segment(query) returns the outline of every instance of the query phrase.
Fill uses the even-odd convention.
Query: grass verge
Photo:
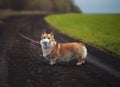
[[[76,14],[73,13],[69,14],[65,14],[55,15],[51,15],[46,17],[45,20],[53,26],[63,33],[64,33],[74,38],[79,39],[83,41],[93,45],[101,49],[105,49],[116,54],[120,56],[120,25],[120,14]]]
[[[19,15],[17,16],[22,15],[34,15],[47,14],[51,14],[49,12],[41,11],[18,11],[6,10],[2,10],[4,11],[0,11],[0,19],[2,19],[9,16],[14,16]]]

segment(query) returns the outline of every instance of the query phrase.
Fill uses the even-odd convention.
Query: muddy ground
[[[87,46],[89,54],[88,55],[85,64],[80,66],[76,66],[76,61],[71,61],[68,63],[59,63],[53,66],[50,66],[47,60],[46,60],[42,57],[42,53],[40,45],[36,44],[25,39],[19,36],[18,33],[19,32],[27,36],[28,37],[32,38],[37,41],[41,40],[40,39],[40,36],[43,31],[43,29],[46,29],[48,33],[49,32],[54,32],[56,41],[59,42],[68,42],[77,41],[65,35],[60,33],[54,29],[54,28],[47,24],[44,20],[45,15],[25,15],[21,16],[15,16],[6,18],[2,20],[5,24],[0,24],[0,72],[0,87],[120,87],[120,60],[117,58],[100,51],[97,49],[88,45]]]

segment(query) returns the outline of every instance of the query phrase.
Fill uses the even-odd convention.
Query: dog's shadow
[[[58,67],[60,66],[63,67],[77,67],[84,66],[86,64],[78,65],[80,66],[76,65],[77,61],[76,59],[73,59],[68,62],[57,62],[53,65],[50,65],[49,61],[45,59],[44,58],[40,64],[42,66],[46,66],[55,67],[59,66]]]

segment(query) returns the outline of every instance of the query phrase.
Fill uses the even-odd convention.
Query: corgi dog
[[[54,34],[52,33],[48,33],[48,35],[45,31],[44,33],[42,33],[40,42],[42,49],[43,53],[43,57],[45,57],[48,61],[49,59],[50,65],[52,65],[56,63],[56,61],[66,62],[70,61],[73,57],[73,56],[75,56],[74,58],[78,59],[77,60],[77,61],[76,65],[80,65],[84,63],[85,63],[85,59],[87,55],[87,50],[85,44],[81,42],[77,42],[63,43],[57,43],[54,38]],[[49,57],[49,58],[47,57],[48,55]]]

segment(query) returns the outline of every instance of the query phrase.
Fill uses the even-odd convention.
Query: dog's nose
[[[46,47],[48,42],[47,43],[46,41],[42,43],[45,45]]]
[[[50,45],[50,43],[49,39],[43,39],[42,41],[42,45],[43,43],[46,47],[49,43]]]

